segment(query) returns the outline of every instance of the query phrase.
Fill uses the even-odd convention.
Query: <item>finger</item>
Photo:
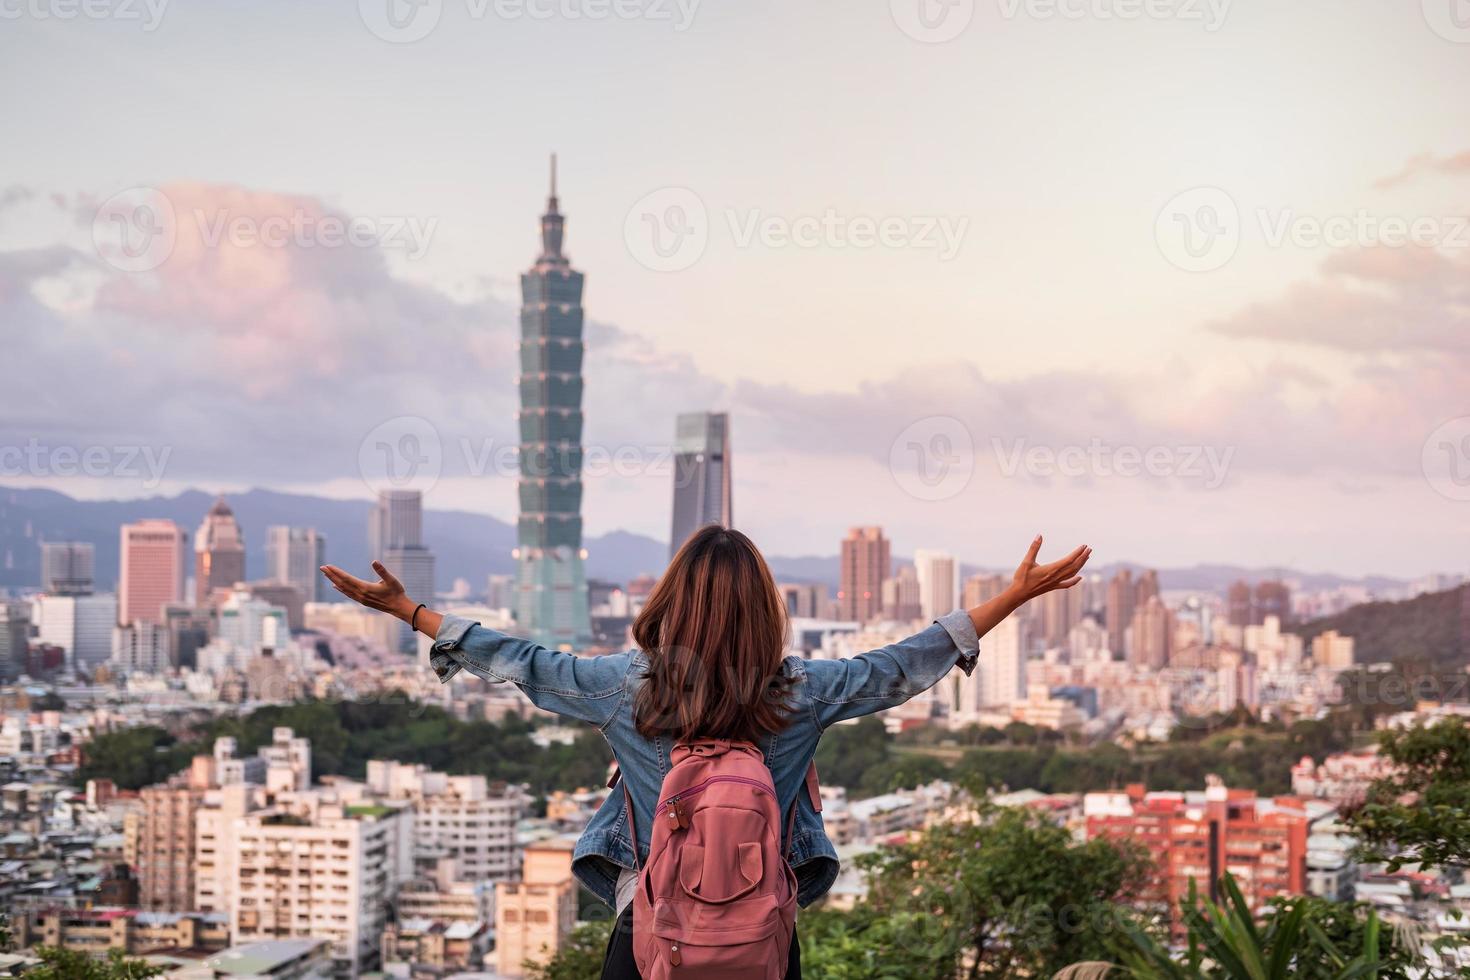
[[[372,567],[379,576],[382,582],[396,589],[402,589],[401,582],[379,561],[375,559],[372,563]]]
[[[1091,553],[1087,546],[1081,546],[1066,559],[1062,565],[1062,577],[1069,577],[1079,571],[1086,563]]]
[[[1023,564],[1030,565],[1035,563],[1043,540],[1042,535],[1038,534],[1031,544],[1024,560]]]
[[[1065,575],[1070,573],[1071,566],[1081,558],[1086,547],[1085,545],[1074,549],[1071,553],[1056,561],[1044,566],[1044,571],[1049,574],[1056,575]]]
[[[341,570],[333,566],[325,566],[321,569],[332,585],[339,591],[343,591],[345,583],[345,573]]]
[[[1081,576],[1074,576],[1056,585],[1058,589],[1068,589],[1074,586],[1081,581]]]
[[[328,566],[332,569],[329,576],[334,582],[347,591],[349,596],[353,590],[363,594],[371,587],[369,583],[355,577],[338,568]]]

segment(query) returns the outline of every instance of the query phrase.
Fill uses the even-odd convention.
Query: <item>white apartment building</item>
[[[253,597],[245,587],[233,590],[219,610],[218,637],[246,655],[246,660],[264,648],[279,649],[288,643],[290,635],[285,609],[261,599]]]
[[[946,552],[928,549],[915,549],[913,564],[917,574],[921,617],[924,621],[929,622],[955,609],[960,595],[959,565],[954,556]]]
[[[326,938],[331,944],[331,954],[338,974],[356,977],[375,954],[397,883],[407,875],[410,823],[408,807],[378,804],[356,792],[360,785],[348,785],[292,795],[291,800],[233,820],[235,882],[230,902],[231,931],[236,943],[287,939]]]
[[[236,822],[267,803],[266,793],[288,793],[309,790],[311,770],[310,740],[296,736],[291,728],[282,726],[273,730],[271,744],[260,748],[254,757],[239,758],[236,740],[230,737],[217,738],[210,762],[211,777],[194,817],[194,910],[226,913],[231,907],[238,874],[238,855],[234,840]]]
[[[417,864],[431,863],[445,857],[454,858],[461,881],[500,881],[513,879],[521,866],[521,857],[516,840],[516,824],[527,813],[529,798],[519,787],[490,787],[484,775],[452,775],[428,770],[423,764],[413,765],[373,759],[367,764],[367,788],[388,801],[408,801],[412,807],[414,859]]]
[[[1030,637],[1028,623],[1024,617],[1014,614],[1007,617],[988,634],[981,643],[976,667],[969,676],[957,670],[954,674],[954,698],[951,704],[950,725],[956,728],[991,722],[998,713],[1009,714],[1011,706],[1025,696],[1025,666]]]
[[[38,638],[41,643],[60,647],[65,650],[67,665],[72,668],[89,671],[106,662],[112,653],[113,629],[118,620],[118,600],[114,594],[62,595],[45,594],[36,597],[32,604],[32,618],[38,627]]]
[[[169,668],[169,637],[167,628],[159,624],[139,619],[131,624],[112,627],[110,666],[123,674],[139,673],[156,675],[167,672]]]

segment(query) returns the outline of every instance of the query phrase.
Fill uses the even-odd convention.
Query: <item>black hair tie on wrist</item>
[[[418,612],[426,607],[426,603],[419,603],[416,607],[411,617],[411,630],[415,631],[417,630],[416,623]]]

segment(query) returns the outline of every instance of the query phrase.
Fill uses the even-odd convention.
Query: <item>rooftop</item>
[[[327,942],[320,939],[301,939],[297,940],[273,940],[256,942],[235,946],[207,959],[206,964],[213,969],[228,975],[246,975],[270,973],[282,966],[305,957]]]

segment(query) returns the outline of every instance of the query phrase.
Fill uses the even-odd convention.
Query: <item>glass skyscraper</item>
[[[716,524],[726,527],[733,527],[729,432],[729,416],[725,413],[683,413],[677,416],[674,463],[674,481],[670,551],[671,558],[691,535],[703,525]]]
[[[591,632],[580,513],[582,496],[583,274],[573,269],[562,252],[564,223],[557,198],[555,156],[551,162],[551,191],[546,214],[541,219],[542,251],[533,268],[522,275],[519,438],[520,456],[516,615],[519,632],[549,648],[572,647],[591,641]]]

